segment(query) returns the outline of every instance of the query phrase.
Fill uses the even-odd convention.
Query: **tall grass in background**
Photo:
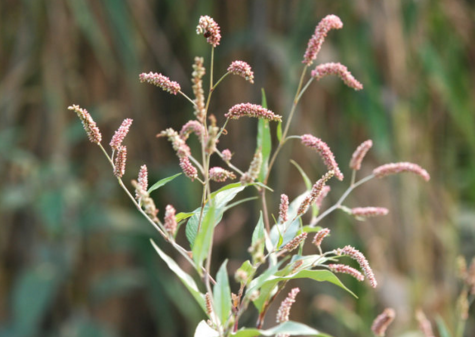
[[[385,181],[379,196],[362,187],[357,198],[367,204],[378,204],[394,210],[383,220],[355,224],[335,215],[335,238],[367,247],[373,268],[390,276],[391,288],[372,294],[352,284],[362,300],[356,302],[337,289],[332,296],[319,296],[320,289],[312,288],[307,297],[314,310],[303,312],[309,303],[298,302],[294,312],[319,322],[318,326],[335,335],[358,336],[384,306],[391,305],[408,316],[400,315],[394,327],[401,331],[416,326],[414,310],[421,307],[430,318],[440,314],[451,327],[456,321],[455,301],[458,291],[455,278],[455,257],[460,253],[468,257],[475,256],[475,159],[474,68],[470,61],[475,57],[471,34],[475,29],[475,5],[463,0],[407,1],[246,1],[185,1],[181,0],[73,1],[2,1],[0,5],[0,217],[0,322],[0,336],[61,335],[72,332],[79,336],[150,335],[168,336],[191,335],[193,327],[180,324],[181,318],[198,322],[202,317],[186,292],[165,269],[147,243],[152,232],[127,204],[108,174],[108,163],[95,151],[91,151],[80,125],[64,109],[73,100],[89,107],[104,132],[111,134],[125,116],[133,117],[135,126],[128,137],[134,152],[129,155],[128,164],[157,163],[149,169],[151,181],[176,172],[174,153],[165,142],[158,142],[154,135],[166,126],[179,127],[193,114],[184,101],[168,99],[167,94],[140,85],[135,74],[152,69],[162,71],[185,86],[189,80],[193,55],[204,55],[206,46],[189,37],[201,12],[208,13],[221,23],[223,32],[233,32],[227,36],[216,56],[217,67],[225,68],[233,59],[248,59],[259,81],[251,88],[238,81],[226,82],[214,98],[217,109],[225,99],[236,104],[252,96],[256,104],[260,99],[260,88],[265,86],[269,102],[288,108],[298,78],[289,78],[287,69],[298,64],[309,35],[325,13],[336,13],[353,33],[336,35],[322,48],[321,61],[336,60],[346,64],[365,85],[365,90],[357,95],[344,89],[338,81],[321,84],[302,100],[299,125],[307,125],[336,150],[336,158],[348,158],[357,144],[370,137],[375,141],[375,156],[367,158],[368,168],[400,158],[422,163],[434,176],[430,186],[412,184],[408,177]],[[244,238],[253,231],[245,225],[256,222],[256,210],[240,208],[241,227],[234,233],[216,233],[220,252],[240,258],[245,254]],[[187,181],[179,178],[166,186],[156,201],[163,213],[166,202],[187,210],[200,201],[177,193]],[[242,149],[236,160],[244,167],[254,151],[252,121],[241,121],[231,136],[241,138]],[[303,183],[288,162],[279,162],[284,172],[272,182],[278,189],[285,185],[296,193]],[[338,312],[339,324],[328,317],[327,312]],[[382,307],[364,305],[372,296]],[[473,320],[468,322],[467,332],[475,329]],[[236,143],[235,137],[223,142]]]

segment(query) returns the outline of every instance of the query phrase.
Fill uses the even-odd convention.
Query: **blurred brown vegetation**
[[[216,71],[221,74],[233,59],[247,60],[255,71],[256,83],[252,86],[240,78],[227,78],[214,96],[211,110],[221,123],[228,108],[239,102],[260,103],[260,89],[265,88],[270,109],[286,116],[297,84],[306,44],[319,20],[330,12],[339,16],[345,25],[342,31],[331,32],[317,61],[342,61],[365,86],[363,92],[354,92],[336,79],[326,79],[312,86],[301,102],[292,134],[312,133],[329,143],[341,167],[346,168],[353,149],[369,137],[376,143],[362,169],[368,174],[375,166],[392,161],[414,161],[427,168],[433,178],[428,185],[410,175],[374,181],[358,189],[346,205],[389,207],[390,216],[361,223],[337,213],[326,220],[333,233],[325,249],[351,244],[366,252],[381,284],[376,291],[343,276],[342,280],[361,297],[357,301],[336,287],[300,282],[302,292],[292,313],[293,318],[337,336],[367,336],[372,319],[387,305],[395,308],[398,316],[390,336],[417,329],[414,312],[421,307],[433,322],[440,315],[452,330],[457,320],[456,299],[458,292],[455,259],[459,253],[471,259],[475,254],[475,72],[474,61],[475,3],[467,0],[423,0],[287,1],[81,0],[25,1],[4,0],[0,2],[0,322],[0,336],[191,336],[202,314],[190,296],[155,254],[147,239],[159,237],[137,213],[120,190],[101,151],[88,141],[77,119],[66,107],[74,103],[88,109],[101,129],[106,142],[125,117],[135,119],[127,141],[129,156],[125,182],[134,178],[141,164],[148,164],[151,182],[180,171],[175,155],[167,142],[154,136],[167,126],[177,129],[193,116],[189,102],[138,82],[139,72],[158,71],[181,83],[184,92],[190,92],[191,62],[196,55],[209,59],[209,46],[194,31],[200,15],[209,14],[221,25],[223,41],[216,51]],[[229,256],[231,269],[244,260],[258,213],[258,204],[247,203],[229,212],[216,235],[215,263]],[[303,192],[304,184],[289,160],[290,155],[316,180],[323,170],[318,158],[295,142],[284,148],[270,184],[277,192],[269,198],[271,212],[276,213],[279,194],[285,191],[292,198]],[[246,169],[255,148],[256,120],[241,120],[231,123],[220,145],[233,151],[238,166]],[[199,187],[181,176],[155,195],[160,210],[169,202],[180,211],[190,211],[199,204]],[[327,205],[337,199],[348,183],[334,183]],[[472,311],[465,336],[474,336],[475,324]],[[245,323],[254,324],[254,317],[247,317]],[[162,240],[160,244],[173,255]]]

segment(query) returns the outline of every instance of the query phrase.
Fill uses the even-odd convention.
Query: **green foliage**
[[[244,337],[267,336],[272,336],[278,334],[286,334],[292,336],[302,335],[309,336],[330,337],[330,335],[322,333],[314,329],[303,324],[291,321],[287,321],[267,330],[251,329],[244,329],[240,330],[231,336],[238,337]]]
[[[216,276],[216,284],[213,289],[214,309],[222,325],[225,326],[231,313],[231,292],[230,288],[228,275],[226,267],[227,265],[227,259],[221,266]]]
[[[177,177],[181,175],[183,173],[179,173],[174,175],[160,180],[150,187],[148,191],[149,194],[154,191],[165,185],[173,180]]]

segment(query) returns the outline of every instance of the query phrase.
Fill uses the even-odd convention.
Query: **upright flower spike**
[[[312,242],[312,243],[318,247],[320,247],[323,240],[326,237],[330,234],[330,229],[326,228],[323,228],[317,232]]]
[[[102,136],[99,129],[94,121],[86,109],[82,109],[77,105],[73,105],[68,107],[68,109],[73,111],[77,114],[81,121],[90,141],[93,143],[100,144],[101,140],[102,140]]]
[[[129,131],[129,129],[133,121],[132,119],[125,119],[122,123],[118,130],[115,133],[111,140],[110,145],[112,149],[117,150],[121,145],[124,139]]]
[[[384,216],[388,214],[389,210],[385,208],[379,207],[357,207],[359,208],[355,208],[351,209],[352,215],[358,218],[366,218],[380,216]]]
[[[426,181],[430,181],[430,176],[427,171],[418,165],[413,163],[407,162],[401,162],[397,163],[391,163],[383,165],[378,167],[373,170],[373,174],[378,178],[382,178],[391,175],[400,173],[407,172],[413,173],[420,176]]]
[[[175,216],[176,212],[173,206],[167,204],[166,208],[164,222],[164,226],[167,231],[170,235],[174,237],[176,233],[177,228],[177,224]]]
[[[282,121],[282,117],[273,113],[273,112],[259,105],[248,103],[238,104],[233,106],[225,116],[227,118],[234,119],[238,119],[241,117],[252,117],[266,119],[270,121]]]
[[[219,182],[223,182],[227,180],[228,179],[234,179],[236,178],[235,174],[220,167],[214,167],[209,170],[209,178],[214,181]]]
[[[242,184],[248,184],[253,183],[256,178],[258,177],[262,163],[262,152],[259,148],[259,150],[257,150],[255,154],[248,170],[243,176],[242,174],[241,180],[240,180]]]
[[[371,329],[376,336],[380,337],[384,337],[387,329],[394,319],[396,315],[394,310],[391,308],[386,308],[381,314],[377,316],[372,325]]]
[[[279,210],[279,215],[280,223],[283,224],[288,221],[288,215],[289,199],[287,195],[282,193],[281,198]]]
[[[115,160],[114,170],[114,174],[117,178],[121,178],[124,174],[125,173],[126,161],[127,151],[126,146],[121,146],[118,150]]]
[[[211,17],[207,16],[200,16],[199,23],[196,29],[197,34],[203,34],[206,39],[207,37],[207,42],[215,48],[219,43],[221,38],[220,29],[219,25]]]
[[[204,93],[202,81],[202,78],[205,74],[205,69],[203,65],[204,61],[202,57],[195,57],[193,66],[192,79],[192,83],[193,83],[192,87],[195,98],[194,101],[195,105],[194,106],[194,113],[198,120],[203,124],[204,124],[206,116],[205,103]]]
[[[360,90],[363,89],[363,85],[355,79],[345,66],[339,63],[326,63],[317,66],[311,73],[311,76],[318,80],[329,75],[335,75],[341,78],[346,85],[356,90]]]
[[[336,251],[337,255],[346,255],[353,259],[353,260],[357,261],[367,278],[373,288],[376,288],[377,284],[374,274],[367,260],[363,254],[354,248],[350,246],[346,246],[342,249],[337,249]]]
[[[320,179],[314,184],[311,191],[301,203],[297,212],[297,216],[300,216],[306,213],[310,205],[315,202],[315,200],[319,198],[319,197],[322,192],[326,182],[334,175],[334,171],[329,171]]]
[[[277,323],[282,323],[288,321],[289,321],[289,316],[291,308],[293,303],[295,303],[295,299],[300,290],[299,288],[293,288],[281,304],[278,310],[276,320]]]
[[[333,170],[336,178],[341,181],[344,177],[340,170],[333,154],[328,145],[320,139],[309,134],[301,135],[301,140],[303,145],[307,147],[311,148],[318,152],[328,169],[329,170]]]
[[[242,77],[247,81],[248,81],[253,84],[254,82],[254,75],[252,70],[249,64],[243,61],[233,61],[228,68],[227,71],[235,75],[241,76]]]
[[[136,189],[136,199],[140,199],[141,196],[144,190],[146,192],[148,189],[148,172],[147,167],[146,165],[142,165],[139,172],[138,177],[138,181],[137,185],[140,188]]]
[[[150,217],[152,221],[157,222],[159,221],[157,217],[158,211],[153,200],[149,195],[146,189],[143,188],[136,180],[132,180],[132,184],[133,186],[136,190],[137,199],[141,199],[141,204],[144,209],[146,214]]]
[[[180,136],[183,140],[187,140],[190,134],[193,133],[197,136],[200,141],[202,140],[202,137],[204,133],[204,128],[202,124],[200,122],[196,121],[189,121],[185,124],[184,124],[180,132]]]
[[[361,164],[366,154],[372,146],[373,144],[372,140],[367,140],[358,146],[358,147],[353,154],[349,165],[352,170],[360,170],[361,166]]]
[[[162,89],[163,90],[175,95],[181,90],[179,83],[172,81],[167,77],[159,73],[155,73],[149,72],[151,73],[143,73],[139,75],[140,81],[142,83],[146,82],[150,84],[152,84]]]
[[[357,270],[349,266],[341,264],[329,264],[328,266],[330,270],[331,271],[335,273],[344,273],[353,276],[356,280],[360,281],[364,281],[364,276]]]
[[[304,55],[304,60],[301,62],[309,66],[310,66],[316,58],[326,37],[328,33],[331,29],[342,29],[343,25],[339,17],[332,15],[328,15],[320,21],[315,30],[314,34],[309,41],[306,51]]]

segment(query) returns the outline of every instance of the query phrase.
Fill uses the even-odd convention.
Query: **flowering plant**
[[[210,85],[206,98],[201,80],[206,73],[203,57],[195,57],[192,76],[193,99],[183,92],[180,85],[162,74],[152,72],[140,74],[140,81],[152,84],[174,95],[179,94],[192,103],[195,119],[184,124],[179,132],[170,128],[159,133],[156,137],[165,137],[170,141],[178,157],[181,170],[191,181],[202,185],[201,205],[193,211],[177,213],[172,205],[166,205],[163,222],[159,217],[157,208],[150,194],[179,175],[164,178],[149,188],[147,166],[141,166],[137,180],[132,180],[135,196],[122,181],[126,166],[127,149],[123,142],[132,123],[132,119],[125,119],[110,141],[111,153],[103,147],[101,132],[87,111],[74,104],[68,108],[79,115],[90,141],[99,146],[109,161],[121,187],[146,219],[168,243],[192,265],[201,278],[204,290],[170,257],[151,239],[152,244],[158,254],[181,280],[209,318],[198,325],[195,336],[281,336],[299,335],[328,336],[311,327],[289,320],[290,309],[301,289],[293,287],[279,307],[274,328],[262,329],[269,308],[291,280],[304,278],[331,283],[353,294],[337,277],[335,273],[349,274],[360,282],[367,278],[370,287],[377,288],[377,280],[365,256],[351,245],[323,252],[322,242],[330,233],[330,229],[320,227],[321,221],[334,210],[342,210],[360,220],[370,217],[387,215],[388,210],[380,207],[361,207],[350,209],[342,204],[355,188],[374,178],[381,178],[401,172],[412,172],[427,181],[431,178],[426,171],[416,164],[404,162],[383,165],[374,169],[371,175],[357,180],[357,173],[366,154],[372,146],[372,140],[365,141],[354,152],[349,165],[352,172],[350,185],[335,205],[320,213],[322,201],[330,191],[329,181],[333,178],[343,180],[344,176],[329,146],[321,139],[309,134],[289,135],[291,123],[298,103],[313,81],[337,74],[350,89],[361,90],[363,85],[353,77],[346,67],[338,63],[327,63],[316,66],[306,81],[308,70],[316,58],[329,31],[342,28],[343,24],[337,16],[329,15],[320,22],[309,42],[303,58],[303,70],[290,112],[285,118],[268,109],[264,96],[262,105],[243,103],[232,106],[226,114],[224,123],[219,127],[217,118],[208,113],[212,94],[229,74],[238,75],[253,84],[255,74],[245,61],[233,61],[219,81],[214,82],[214,49],[219,45],[221,37],[219,25],[209,16],[201,16],[196,32],[203,35],[211,46]],[[216,275],[211,275],[210,269],[213,247],[213,233],[226,211],[240,202],[230,204],[240,192],[249,187],[256,189],[262,202],[262,211],[252,236],[249,249],[250,259],[244,262],[239,269],[232,271],[239,286],[237,293],[231,292],[227,261],[223,262]],[[286,194],[281,194],[278,216],[272,225],[266,195],[272,189],[266,185],[278,154],[287,141],[298,139],[302,145],[317,152],[328,171],[313,184],[299,166],[308,189],[291,201]],[[218,148],[219,138],[227,133],[226,127],[230,120],[253,116],[258,119],[257,149],[247,171],[241,169],[232,164],[232,150]],[[256,327],[241,327],[238,320],[251,304],[258,310]],[[373,324],[373,333],[382,335],[395,314],[389,308]],[[191,134],[195,135],[201,146],[200,155],[194,155],[187,143]],[[235,179],[240,175],[240,182],[229,184],[215,191],[211,190],[210,181],[221,182]],[[178,230],[184,226],[190,249],[175,241]],[[303,247],[309,235],[313,235],[314,254],[304,256]],[[210,167],[210,157],[218,155],[227,167]],[[339,262],[346,257],[354,260],[361,266],[359,270]],[[270,126],[275,121],[277,142],[273,152]],[[311,219],[304,218],[311,209]]]

